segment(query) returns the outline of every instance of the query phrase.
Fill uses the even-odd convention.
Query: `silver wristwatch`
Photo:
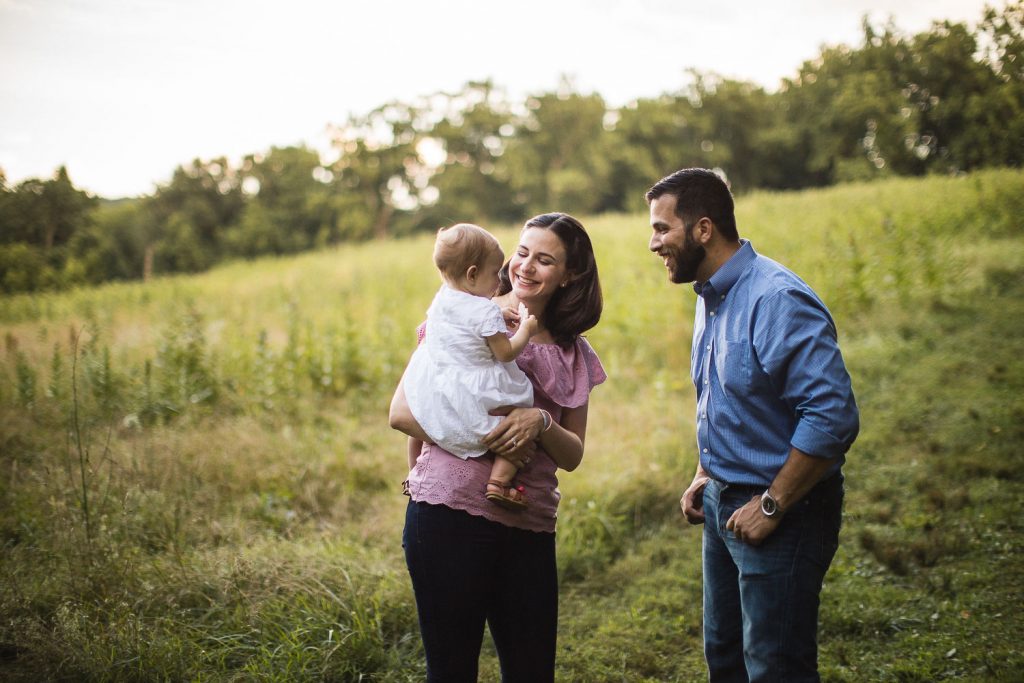
[[[766,490],[761,497],[761,512],[767,517],[772,518],[777,516],[781,516],[781,512],[777,500]]]

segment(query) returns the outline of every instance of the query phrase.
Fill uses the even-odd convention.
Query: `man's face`
[[[670,194],[665,194],[650,202],[650,220],[653,232],[648,246],[651,251],[661,256],[668,271],[670,281],[674,283],[688,283],[696,280],[698,270],[706,255],[704,247],[696,242],[692,234],[694,225],[686,226],[681,218],[675,214],[677,198]]]

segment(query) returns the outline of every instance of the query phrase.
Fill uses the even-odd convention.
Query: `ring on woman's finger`
[[[518,443],[519,442],[515,439],[512,439],[511,441],[511,445],[513,448],[517,447]]]

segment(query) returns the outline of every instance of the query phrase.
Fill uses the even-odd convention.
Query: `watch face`
[[[773,516],[777,510],[777,502],[766,492],[761,499],[761,504],[762,512],[767,516]]]

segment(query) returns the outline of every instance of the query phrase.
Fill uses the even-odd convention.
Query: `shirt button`
[[[711,346],[710,344],[706,346],[706,350],[711,350]]]
[[[703,451],[704,454],[708,453],[708,449],[706,448],[704,448]]]
[[[707,379],[706,380],[705,378],[704,383],[706,386],[709,382],[709,380]]]
[[[710,316],[714,317],[716,313],[715,311],[711,311],[710,314]]]

